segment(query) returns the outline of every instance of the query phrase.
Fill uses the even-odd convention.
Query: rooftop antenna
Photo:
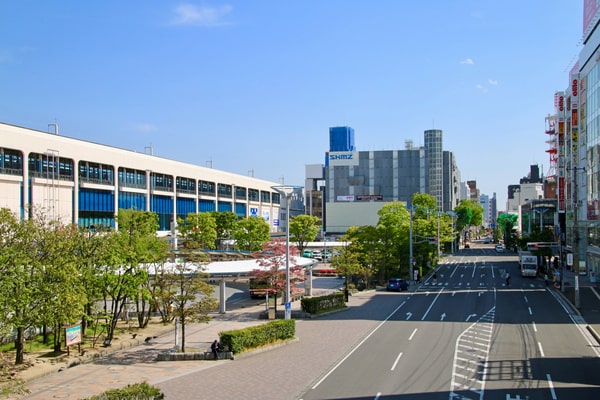
[[[250,169],[249,171],[248,169],[248,176],[254,177],[254,169]]]
[[[55,119],[55,123],[48,124],[48,132],[51,133],[53,132],[50,131],[50,127],[53,127],[54,129],[53,133],[56,134],[54,135],[59,135],[59,129],[58,124]]]
[[[210,167],[208,168],[213,168],[213,160],[211,159],[206,161],[205,160],[205,165],[208,166]]]
[[[151,143],[149,146],[145,146],[144,151],[146,154],[153,155],[153,147]]]

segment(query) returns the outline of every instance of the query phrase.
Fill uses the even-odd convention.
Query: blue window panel
[[[95,211],[114,212],[114,193],[111,191],[106,191],[87,189],[80,189],[79,194],[79,211]]]
[[[190,213],[196,213],[196,206],[195,201],[194,199],[184,198],[177,198],[177,214],[180,215],[186,216]]]
[[[119,194],[119,209],[133,209],[142,211],[146,211],[146,198],[145,194],[138,193],[124,192],[120,191]]]
[[[218,204],[218,212],[231,212],[232,210],[232,206],[230,202],[223,202],[219,201]]]
[[[241,203],[236,203],[235,206],[235,212],[238,217],[244,218],[247,216],[247,212],[246,205]]]
[[[167,196],[163,196],[153,195],[151,198],[151,211],[155,212],[158,214],[173,214],[173,202],[172,198]]]
[[[215,205],[214,201],[208,200],[199,200],[199,205],[198,203],[199,208],[199,212],[210,212],[215,211]]]

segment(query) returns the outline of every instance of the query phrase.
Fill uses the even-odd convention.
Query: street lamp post
[[[286,225],[285,230],[286,236],[286,246],[285,250],[286,258],[285,268],[286,274],[286,283],[285,306],[285,319],[291,319],[291,305],[290,282],[290,264],[289,245],[290,247],[289,238],[289,225],[290,203],[291,196],[296,190],[301,188],[300,186],[280,185],[271,187],[286,199]]]
[[[452,252],[454,255],[455,249],[455,219],[456,213],[453,211],[447,211],[446,213],[451,217],[452,221]]]
[[[414,275],[413,268],[413,219],[414,211],[416,207],[414,206],[407,206],[406,208],[408,209],[410,213],[409,232],[409,282],[413,279]]]

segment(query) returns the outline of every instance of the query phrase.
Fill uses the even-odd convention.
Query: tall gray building
[[[411,205],[413,193],[429,193],[437,199],[438,210],[442,212],[452,210],[459,202],[460,173],[456,165],[455,158],[451,152],[442,150],[442,130],[427,130],[425,134],[425,145],[421,147],[414,147],[411,141],[406,142],[405,150],[353,151],[328,152],[324,169],[325,187],[325,230],[329,233],[344,233],[350,225],[373,225],[377,223],[377,212],[385,202],[401,201]]]

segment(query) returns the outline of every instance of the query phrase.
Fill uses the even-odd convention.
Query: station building
[[[0,123],[0,208],[8,208],[22,219],[28,219],[37,212],[41,212],[51,219],[83,227],[106,226],[117,228],[115,218],[119,209],[135,209],[154,212],[159,216],[160,232],[167,233],[171,231],[177,218],[185,218],[189,213],[219,211],[232,211],[240,217],[259,216],[268,222],[273,233],[280,230],[280,220],[285,223],[285,211],[280,208],[286,202],[275,188],[278,183],[158,157],[152,154],[136,152],[59,135],[57,125],[52,133]],[[300,187],[290,197],[290,215],[304,213],[302,191]]]

